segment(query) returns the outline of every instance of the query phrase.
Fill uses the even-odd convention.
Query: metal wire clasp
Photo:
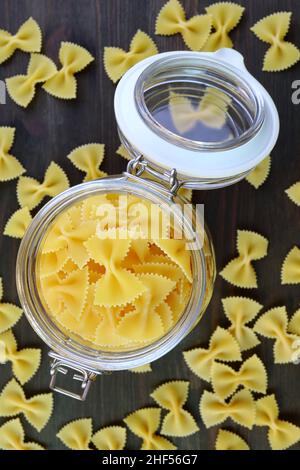
[[[51,351],[48,355],[54,359],[51,364],[50,373],[51,378],[50,383],[50,389],[59,393],[70,397],[83,402],[86,398],[89,391],[91,385],[95,380],[97,376],[100,372],[92,370],[87,370],[74,363],[70,361],[66,360],[57,354]],[[76,372],[73,375],[73,380],[81,382],[81,393],[78,394],[65,389],[60,387],[56,385],[58,373],[62,374],[66,376],[68,373],[68,371]]]

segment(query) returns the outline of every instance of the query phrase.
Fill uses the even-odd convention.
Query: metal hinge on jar
[[[59,393],[83,402],[86,398],[92,383],[96,380],[97,376],[103,373],[92,369],[85,369],[79,365],[72,361],[66,359],[58,354],[51,351],[48,355],[53,359],[51,363],[50,374],[51,378],[50,383],[50,389]],[[75,381],[81,382],[81,393],[75,393],[71,391],[65,389],[58,386],[57,383],[58,374],[67,375],[70,370],[73,375],[72,379]]]

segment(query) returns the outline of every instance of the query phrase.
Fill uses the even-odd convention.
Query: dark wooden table
[[[56,394],[54,413],[46,428],[39,434],[23,420],[27,438],[44,444],[48,449],[60,449],[64,447],[55,436],[60,427],[74,418],[92,417],[95,431],[103,426],[122,422],[122,418],[131,411],[153,404],[149,395],[156,386],[169,379],[188,379],[192,388],[187,406],[199,422],[200,432],[188,438],[173,439],[180,449],[214,449],[217,429],[206,430],[200,418],[198,409],[200,396],[207,385],[189,371],[182,358],[182,351],[198,345],[205,345],[217,324],[226,325],[220,299],[228,295],[249,295],[263,304],[267,308],[285,304],[290,314],[294,313],[300,302],[300,287],[280,286],[280,270],[283,259],[291,247],[300,243],[300,209],[285,196],[284,190],[300,178],[300,108],[291,103],[291,82],[300,78],[300,63],[284,73],[269,74],[261,72],[263,56],[266,46],[248,30],[256,21],[266,15],[283,9],[294,12],[289,39],[299,45],[300,7],[298,0],[238,0],[247,8],[241,23],[232,35],[237,50],[244,54],[248,68],[267,88],[277,104],[281,120],[281,131],[278,143],[272,154],[272,167],[270,176],[266,183],[257,191],[246,182],[222,190],[194,193],[194,201],[205,203],[205,216],[214,240],[219,270],[235,253],[236,229],[256,230],[270,239],[269,256],[257,264],[259,289],[247,292],[234,288],[218,277],[213,299],[202,322],[176,349],[154,364],[152,373],[143,375],[121,372],[98,378],[84,404]],[[76,146],[91,142],[106,143],[106,154],[103,169],[110,174],[120,173],[127,164],[115,153],[119,144],[113,109],[114,86],[105,73],[102,62],[104,46],[113,45],[126,48],[138,28],[148,33],[155,39],[160,51],[185,48],[180,36],[165,38],[154,35],[155,18],[165,0],[0,0],[0,27],[14,32],[23,21],[32,15],[42,27],[44,40],[43,51],[56,61],[60,42],[64,40],[75,42],[88,48],[96,57],[95,63],[80,75],[78,82],[78,98],[70,103],[56,99],[40,91],[28,109],[23,110],[8,98],[7,105],[0,105],[0,125],[15,126],[17,130],[13,153],[20,158],[29,175],[41,179],[51,160],[58,162],[66,171],[73,185],[81,182],[82,176],[65,157]],[[276,394],[283,417],[300,426],[300,365],[277,366],[273,364],[272,341],[265,341],[255,350],[267,365],[269,380],[269,391]],[[46,347],[31,329],[25,317],[14,328],[20,347],[35,346],[43,348],[43,362],[37,374],[25,387],[27,393],[47,391],[49,382],[49,361]],[[19,242],[0,235],[0,275],[4,279],[5,301],[18,302],[15,284],[15,263]],[[16,196],[16,181],[0,184],[0,233],[11,214],[18,208]],[[248,431],[230,423],[224,428],[235,430],[248,441],[253,449],[268,449],[266,429],[260,428]],[[0,68],[1,79],[24,71],[29,57],[19,52]],[[208,0],[185,0],[184,5],[189,16],[213,2]],[[11,376],[10,365],[0,366],[0,391]],[[129,432],[127,448],[139,448],[139,440]],[[300,442],[292,448],[300,449]]]

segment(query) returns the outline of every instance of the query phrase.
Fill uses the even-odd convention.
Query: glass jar
[[[127,72],[118,85],[115,96],[115,112],[121,139],[132,158],[124,174],[84,183],[71,188],[54,198],[44,206],[34,218],[21,243],[18,255],[16,273],[18,294],[25,313],[32,327],[51,350],[49,354],[52,359],[50,388],[77,399],[84,400],[94,379],[102,373],[139,367],[154,361],[171,350],[182,340],[201,318],[211,298],[216,271],[213,245],[199,208],[187,206],[187,202],[178,192],[180,188],[200,189],[222,187],[240,180],[269,153],[275,143],[278,133],[278,116],[271,98],[258,82],[246,71],[241,55],[231,50],[221,50],[216,53],[174,52],[157,55],[141,62]],[[191,245],[192,284],[190,297],[176,324],[160,338],[144,346],[120,351],[109,351],[103,350],[62,328],[53,319],[45,307],[40,295],[38,273],[39,253],[46,234],[57,218],[70,207],[93,196],[115,193],[134,196],[164,207],[180,224],[184,224],[185,234]],[[74,379],[81,382],[81,390],[78,394],[57,385],[59,373],[72,372]]]

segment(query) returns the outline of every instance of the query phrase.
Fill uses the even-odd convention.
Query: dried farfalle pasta
[[[90,450],[90,443],[92,439],[93,426],[92,425],[92,418],[83,418],[71,422],[67,424],[58,432],[57,436],[63,443],[67,447],[73,450],[81,451]]]
[[[268,247],[268,240],[260,234],[246,230],[237,230],[237,249],[239,256],[227,264],[220,274],[226,281],[238,287],[245,288],[257,288],[257,278],[256,273],[252,265],[253,261],[262,259],[267,255]]]
[[[228,34],[231,31],[237,26],[240,21],[245,8],[235,3],[229,2],[219,2],[205,8],[207,14],[212,16],[212,26],[214,31],[211,33],[203,47],[202,50],[212,52],[222,48],[233,48],[233,43]]]
[[[234,433],[226,430],[220,429],[218,433],[216,441],[215,448],[218,451],[241,451],[250,450],[249,446],[248,445],[241,437]]]
[[[18,321],[21,317],[23,312],[22,309],[10,303],[4,303],[2,302],[3,296],[3,287],[2,278],[0,278],[0,333],[2,333],[8,330],[14,326]]]
[[[251,327],[247,326],[257,315],[263,306],[252,299],[244,297],[240,297],[229,297],[222,299],[222,303],[225,315],[231,323],[231,326],[227,329],[236,339],[242,351],[248,350],[257,346],[260,342],[257,337],[257,336]]]
[[[14,141],[15,132],[15,128],[3,126],[4,127],[0,127],[0,182],[8,181],[16,178],[23,174],[25,170],[17,158],[10,154],[9,153]]]
[[[31,210],[40,204],[45,196],[53,197],[69,188],[69,183],[68,178],[63,170],[55,162],[51,162],[45,174],[44,181],[41,183],[33,178],[25,176],[20,177],[17,186],[17,195],[19,203],[21,207],[27,207]]]
[[[18,350],[17,344],[13,331],[9,330],[0,334],[0,344],[3,344],[4,348],[4,362],[11,362],[12,366],[12,370],[14,375],[22,385],[29,381],[37,371],[40,364],[41,356],[41,350],[36,348],[26,348]],[[0,358],[0,363],[2,362]]]
[[[146,364],[146,365],[138,367],[129,370],[133,373],[141,374],[142,373],[147,373],[152,372],[152,368],[151,364]]]
[[[187,20],[184,8],[178,0],[170,0],[161,8],[156,21],[156,28],[155,33],[159,35],[173,35],[179,33],[181,34],[186,46],[192,50],[197,51],[201,50],[208,38],[212,27],[212,19],[211,15],[196,15]]]
[[[300,181],[298,181],[288,188],[285,192],[291,201],[295,203],[298,206],[300,206]]]
[[[25,434],[20,419],[16,418],[6,422],[0,427],[0,449],[4,450],[23,451],[32,451],[36,450],[39,451],[44,449],[41,445],[34,442],[25,442]]]
[[[36,395],[29,399],[27,399],[22,388],[15,379],[12,379],[3,389],[0,395],[0,417],[8,417],[15,416],[22,413],[27,420],[36,430],[40,431],[45,427],[51,416],[53,408],[53,398],[52,393]]]
[[[129,51],[126,51],[118,47],[105,47],[103,60],[105,70],[109,78],[115,83],[133,66],[142,60],[158,53],[157,47],[151,37],[139,29],[132,39],[130,44]]]
[[[264,58],[263,67],[263,71],[275,72],[284,70],[290,67],[300,60],[300,50],[293,44],[284,40],[285,37],[289,30],[292,13],[283,11],[267,16],[256,23],[250,30],[261,40],[272,45],[267,51]]]
[[[230,418],[239,425],[244,426],[251,429],[255,423],[255,412],[256,414],[255,402],[251,394],[248,390],[240,390],[234,395],[228,403],[224,401],[214,393],[207,391],[204,392],[200,401],[200,413],[203,421],[207,429],[208,428],[220,424]]]
[[[92,442],[96,448],[96,449],[101,450],[108,450],[115,451],[124,450],[126,443],[126,428],[119,426],[108,426],[101,429],[92,436]]]
[[[67,99],[74,99],[77,95],[77,83],[76,78],[74,75],[86,68],[95,59],[88,50],[79,45],[68,42],[62,42],[59,51],[59,60],[62,66],[60,70],[56,69],[54,74],[48,78],[46,82],[43,86],[43,89],[56,98]]]
[[[300,428],[292,423],[285,421],[279,419],[279,409],[274,395],[270,395],[259,399],[256,403],[256,413],[255,426],[269,427],[268,434],[268,439],[272,450],[283,450],[288,448],[300,440]]]
[[[168,436],[184,437],[193,434],[199,430],[199,428],[194,418],[189,412],[182,408],[187,401],[189,389],[189,382],[177,380],[177,381],[168,382],[156,388],[150,396],[155,400],[158,405],[169,411],[162,421],[161,433]]]
[[[298,309],[293,315],[290,320],[288,324],[288,332],[299,336],[300,338],[300,309]]]
[[[218,327],[211,336],[208,349],[196,348],[189,351],[185,351],[183,354],[188,367],[198,376],[204,380],[210,381],[212,365],[216,359],[224,362],[241,361],[241,354],[239,346],[237,342],[229,332],[222,328]]]
[[[23,23],[20,27],[18,31],[13,35],[9,32],[5,30],[0,29],[0,64],[1,64],[11,57],[17,49],[27,53],[40,52],[42,45],[42,35],[41,30],[37,22],[31,17]]]
[[[42,54],[31,54],[30,60],[28,66],[26,75],[17,75],[6,79],[6,84],[7,90],[12,100],[13,100],[19,105],[26,108],[33,99],[35,94],[36,85],[45,82],[54,75],[56,71],[56,67],[52,60]]]
[[[141,450],[176,450],[176,447],[169,440],[164,437],[160,436],[156,434],[159,428],[161,417],[161,410],[158,408],[148,407],[150,408],[146,408],[140,409],[132,413],[125,418],[124,421],[130,430],[130,431],[143,440]]]
[[[92,143],[93,144],[88,144],[78,147],[70,153],[67,157],[73,163],[76,168],[85,173],[85,177],[83,181],[85,182],[93,180],[106,176],[108,174],[99,169],[103,161],[104,157],[105,148],[104,144],[100,144]]]
[[[132,157],[126,148],[123,144],[120,144],[120,145],[117,150],[116,153],[126,160],[130,161],[131,159],[132,161]]]
[[[189,282],[193,281],[191,266],[191,261],[190,254],[186,247],[187,242],[183,239],[173,239],[169,238],[167,239],[161,238],[159,239],[155,239],[153,240],[156,245],[175,263],[181,268],[184,274],[187,278]]]
[[[256,189],[258,189],[266,180],[267,179],[270,172],[271,166],[271,158],[269,155],[250,172],[246,178],[247,181]]]
[[[267,374],[263,362],[255,355],[253,355],[244,362],[238,371],[225,364],[214,362],[211,372],[212,385],[215,392],[219,397],[225,400],[233,394],[240,385],[253,392],[265,394],[267,390]]]
[[[281,271],[281,284],[300,284],[300,249],[295,246],[290,251],[284,260]]]
[[[275,307],[263,314],[256,322],[253,328],[255,332],[267,338],[275,340],[273,352],[274,354],[274,362],[277,364],[284,364],[292,362],[294,350],[293,345],[300,338],[296,335],[288,333],[288,315],[285,307]]]
[[[14,212],[7,222],[5,226],[3,234],[10,237],[15,238],[22,239],[28,227],[32,221],[32,217],[28,208],[29,207],[24,207]]]

